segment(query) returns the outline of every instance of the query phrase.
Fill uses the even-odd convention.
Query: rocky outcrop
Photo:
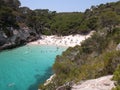
[[[120,50],[120,43],[119,43],[116,48],[116,50]]]
[[[71,90],[71,89],[74,84],[74,82],[72,81],[70,82],[68,82],[61,86],[60,86],[55,90]]]
[[[64,85],[57,88],[56,90],[110,90],[116,86],[114,85],[115,81],[112,81],[112,79],[113,75],[107,75],[109,76],[105,76],[95,79],[87,80],[85,81],[81,81],[76,84],[73,82],[69,82],[65,84]]]
[[[0,31],[0,46],[4,45],[7,41],[7,39],[4,33],[5,32]]]
[[[25,45],[27,43],[38,39],[39,37],[39,35],[34,31],[36,30],[32,30],[28,28],[23,28],[21,29],[12,29],[12,36],[8,37],[5,33],[5,32],[1,30],[0,33],[0,50],[6,49],[10,49],[21,45]]]
[[[84,82],[77,84],[73,85],[71,90],[111,90],[114,86],[115,88],[114,81],[111,81],[111,80],[113,76],[111,75],[107,75],[109,76],[106,76],[95,79],[88,80]]]

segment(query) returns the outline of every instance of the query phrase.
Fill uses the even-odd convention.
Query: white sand
[[[55,35],[49,36],[44,36],[46,35],[40,36],[43,38],[36,41],[32,42],[31,42],[27,45],[51,45],[60,46],[73,47],[76,45],[80,45],[80,43],[84,40],[88,38],[92,35],[94,31],[91,32],[87,35],[78,35],[80,34],[75,35],[63,36],[59,37]]]
[[[111,90],[114,86],[115,88],[114,81],[111,81],[111,78],[114,76],[110,75],[108,76],[106,76],[95,79],[88,80],[82,83],[77,85],[73,85],[72,90]]]

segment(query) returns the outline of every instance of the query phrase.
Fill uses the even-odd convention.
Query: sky
[[[26,6],[33,10],[36,9],[49,9],[50,11],[65,12],[83,12],[87,9],[91,7],[93,5],[98,5],[103,3],[112,2],[119,1],[117,0],[20,0],[21,4],[21,6]]]

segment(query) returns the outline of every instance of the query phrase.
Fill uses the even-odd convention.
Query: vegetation
[[[15,28],[22,27],[28,27],[34,30],[39,34],[52,35],[50,34],[63,35],[75,34],[77,33],[84,34],[88,33],[93,30],[97,30],[103,28],[108,28],[106,29],[108,32],[112,32],[111,30],[119,24],[120,18],[120,7],[119,9],[120,2],[112,3],[102,4],[98,6],[93,6],[89,9],[87,9],[84,13],[80,12],[62,13],[56,13],[56,11],[50,11],[47,9],[40,9],[32,10],[27,7],[20,7],[19,8],[20,4],[19,0],[0,0],[1,5],[0,6],[0,26],[1,30],[5,31],[5,32],[9,33],[10,30],[7,30],[11,27]]]
[[[117,81],[116,82],[116,88],[112,89],[115,90],[120,90],[120,64],[115,71],[114,74],[113,80]]]
[[[101,76],[113,74],[115,70],[114,80],[118,80],[116,81],[119,82],[119,71],[120,70],[115,71],[117,67],[120,65],[120,51],[116,51],[116,47],[120,42],[120,38],[119,40],[120,34],[120,26],[119,28],[120,22],[120,14],[119,14],[115,11],[118,10],[119,7],[115,6],[119,4],[120,6],[120,2],[115,2],[117,3],[112,3],[102,4],[99,6],[93,7],[92,6],[90,10],[86,10],[86,11],[83,16],[85,18],[82,23],[84,23],[86,24],[83,24],[79,27],[84,27],[88,29],[86,30],[94,30],[96,31],[91,38],[88,39],[81,43],[81,46],[76,46],[72,48],[71,47],[66,50],[61,56],[57,56],[56,59],[55,63],[53,66],[53,70],[56,75],[56,76],[51,82],[51,83],[46,86],[41,85],[42,90],[55,89],[61,86],[65,86],[65,90],[70,90],[67,88],[71,88],[71,87],[70,83],[88,79],[96,78]],[[115,90],[119,90],[119,83],[117,83],[117,86]]]
[[[113,73],[118,65],[120,65],[120,51],[116,51],[115,48],[117,44],[116,39],[114,39],[114,37],[118,36],[119,38],[120,34],[116,33],[104,36],[102,35],[101,37],[100,34],[102,32],[96,32],[92,37],[83,42],[81,46],[77,46],[73,48],[68,48],[67,51],[63,52],[64,53],[60,56],[57,56],[55,64],[53,65],[53,69],[56,75],[56,76],[48,86],[41,88],[44,90],[48,90],[45,88],[48,88],[55,89],[55,88],[60,86],[66,83],[75,82],[79,82],[77,81],[83,80],[95,78],[101,77],[99,76],[109,75],[113,74]],[[119,31],[120,33],[120,28]]]
[[[115,71],[114,75],[114,80],[118,81],[117,82],[117,86],[115,90],[119,90],[120,86],[119,81],[120,72],[119,74],[120,55],[120,51],[115,50],[116,46],[120,43],[120,1],[104,4],[102,4],[98,6],[93,6],[89,9],[87,9],[84,13],[80,12],[62,13],[56,13],[56,11],[50,11],[47,9],[40,9],[32,10],[27,7],[20,7],[19,8],[20,4],[19,0],[0,0],[0,32],[4,32],[7,37],[8,38],[9,38],[13,35],[13,31],[14,29],[18,30],[22,28],[26,28],[26,27],[33,30],[40,36],[41,34],[48,35],[53,35],[53,34],[61,36],[61,35],[78,34],[86,34],[93,30],[96,31],[92,37],[81,43],[81,46],[76,46],[72,48],[71,47],[66,50],[61,56],[57,56],[56,59],[55,63],[53,66],[53,70],[56,75],[56,76],[52,81],[51,83],[46,86],[41,85],[42,90],[54,90],[60,86],[64,84],[65,86],[67,85],[66,89],[70,88],[70,82],[77,82],[81,80],[83,80],[100,77],[101,76],[111,74]],[[1,42],[0,43],[0,45],[4,45]]]
[[[0,30],[4,31],[8,37],[12,36],[12,32],[10,30],[11,27],[18,28],[18,24],[16,20],[17,15],[15,14],[17,11],[18,6],[19,8],[20,2],[18,0],[14,1],[16,0],[0,0]]]

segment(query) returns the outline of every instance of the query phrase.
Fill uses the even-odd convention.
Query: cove
[[[60,55],[62,52],[66,50],[66,48],[65,47],[47,46],[31,45],[27,45],[25,46],[10,50],[7,50],[0,52],[0,90],[37,90],[40,83],[42,83],[47,79],[53,74],[52,70],[52,66],[54,63],[56,56],[56,55]]]

